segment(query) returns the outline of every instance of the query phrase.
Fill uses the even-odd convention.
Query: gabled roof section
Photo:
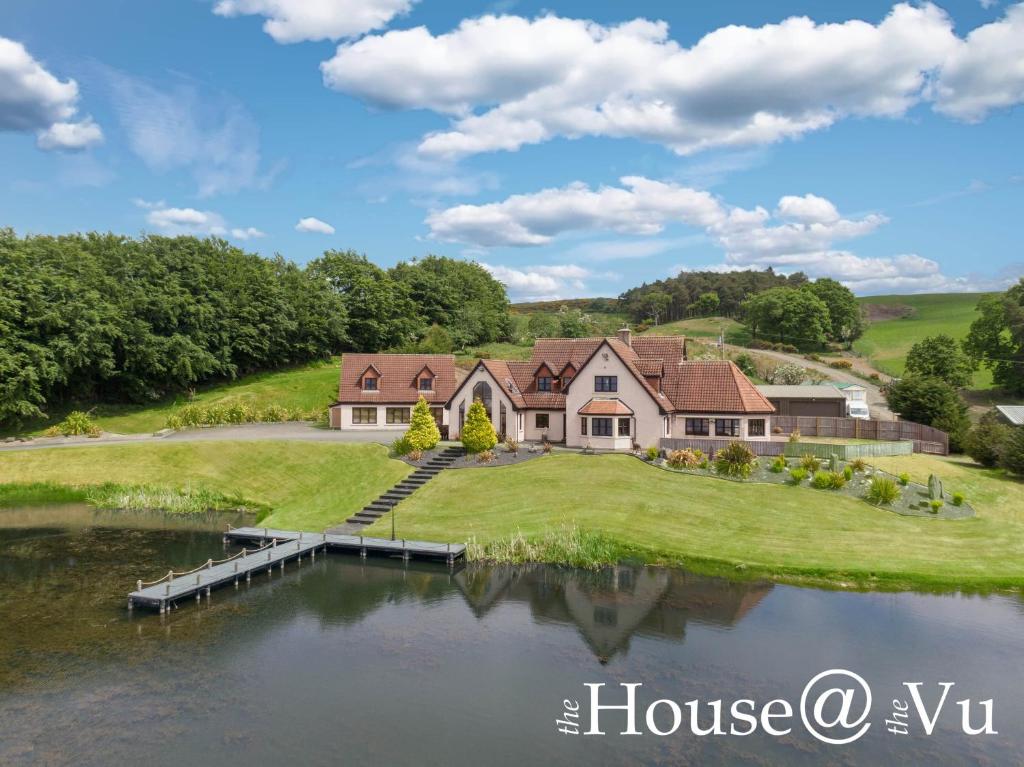
[[[600,399],[594,398],[585,403],[577,412],[581,415],[620,415],[624,416],[633,415],[635,412],[619,399]]]
[[[337,404],[381,403],[414,404],[421,394],[416,385],[418,374],[428,366],[435,378],[433,392],[422,392],[427,401],[434,405],[444,404],[455,390],[461,377],[455,366],[454,355],[407,354],[369,354],[354,353],[342,355],[342,361]],[[365,393],[359,385],[364,373],[372,367],[379,375],[378,390]]]
[[[662,412],[668,412],[672,410],[672,402],[661,392],[651,385],[638,368],[640,358],[633,348],[623,343],[617,338],[601,338],[588,359],[579,367],[583,369],[596,354],[603,348],[607,348],[619,357],[626,367],[652,398]]]
[[[736,414],[770,414],[776,411],[768,400],[731,361],[713,360],[709,361],[684,361],[677,365],[678,373],[665,382],[663,387],[677,410],[685,412]]]
[[[515,362],[493,359],[481,359],[465,379],[451,393],[446,401],[449,405],[477,371],[481,369],[488,373],[493,383],[512,403],[514,408],[519,409],[527,407],[526,401],[522,392],[523,388],[520,381],[509,367],[513,365],[530,367],[531,363]],[[532,380],[532,373],[526,372],[526,380]]]
[[[360,380],[365,377],[366,373],[371,370],[375,371],[378,376],[382,376],[380,369],[375,365],[371,363],[366,367],[362,371],[359,375],[357,380]]]

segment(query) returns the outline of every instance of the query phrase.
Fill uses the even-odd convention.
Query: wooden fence
[[[708,456],[715,454],[733,441],[739,441],[748,446],[757,456],[775,456],[783,454],[787,442],[781,441],[754,441],[723,439],[706,439],[685,437],[683,438],[664,438],[660,439],[660,445],[663,450],[668,451],[679,449],[699,449]]]
[[[913,452],[949,455],[948,434],[938,429],[909,421],[885,421],[829,417],[787,416],[772,416],[771,421],[773,432],[778,429],[784,434],[790,434],[796,427],[804,437],[832,437],[879,440],[886,441],[913,441]]]
[[[824,459],[829,459],[834,453],[841,460],[848,461],[858,457],[867,459],[883,456],[910,455],[913,451],[913,444],[910,440],[900,441],[874,441],[870,442],[838,444],[828,443],[817,443],[802,440],[796,443],[784,442],[784,454],[788,457],[801,457],[808,454]]]

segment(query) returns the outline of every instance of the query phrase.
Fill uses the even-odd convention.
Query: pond
[[[100,512],[79,505],[0,510],[0,764],[310,765],[833,764],[1019,764],[1024,762],[1024,712],[1020,658],[1024,656],[1024,614],[1018,597],[831,592],[703,577],[678,570],[620,567],[594,572],[545,567],[469,567],[461,569],[331,555],[224,590],[163,616],[125,610],[125,595],[135,580],[223,556],[223,517],[197,520]],[[848,746],[829,745],[811,736],[795,715],[788,735],[693,735],[685,701],[700,700],[701,726],[711,726],[713,701],[755,700],[757,709],[775,698],[797,705],[806,682],[818,673],[838,667],[863,676],[873,692],[869,731]],[[559,734],[567,699],[589,711],[589,683],[604,683],[600,703],[624,704],[626,683],[637,683],[639,736],[619,735],[627,720],[621,711],[601,712],[604,736]],[[930,712],[940,696],[939,682],[956,682],[930,737],[917,724],[907,736],[885,731],[893,700],[910,700],[905,681],[918,681]],[[665,738],[651,733],[645,721],[646,708],[661,697],[680,704],[685,726]],[[975,728],[983,722],[979,701],[993,699],[994,735],[965,735],[955,701],[970,698]],[[659,729],[670,724],[669,706],[662,704],[654,720]]]

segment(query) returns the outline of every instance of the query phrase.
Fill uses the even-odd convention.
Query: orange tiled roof
[[[482,360],[482,364],[502,387],[517,408],[544,409],[565,409],[565,395],[561,391],[543,392],[537,390],[535,374],[542,363],[553,372],[561,372],[570,362],[577,371],[605,344],[618,355],[661,409],[668,412],[770,413],[775,411],[768,401],[733,363],[726,361],[685,361],[684,338],[667,336],[640,336],[632,338],[628,346],[617,338],[537,339],[530,361]]]
[[[462,378],[455,367],[453,355],[411,354],[343,354],[337,404],[402,403],[415,403],[421,394],[433,405],[443,405],[454,392]],[[371,366],[379,373],[378,392],[364,391],[359,383],[363,374]],[[433,372],[435,379],[433,392],[419,392],[416,377],[427,366]]]
[[[582,415],[632,415],[634,411],[619,399],[591,399],[578,410],[578,413]]]
[[[776,410],[733,362],[722,360],[707,361],[686,361],[678,364],[676,374],[670,377],[666,374],[665,390],[678,411],[716,413],[772,413]]]

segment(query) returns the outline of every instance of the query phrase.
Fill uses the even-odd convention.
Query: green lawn
[[[297,441],[267,442],[206,442],[108,445],[93,447],[16,451],[0,453],[0,485],[11,483],[35,483],[50,482],[68,486],[84,486],[111,482],[125,484],[152,484],[177,488],[200,487],[271,506],[272,512],[263,524],[286,529],[318,531],[343,521],[412,471],[407,464],[387,457],[386,447],[374,444],[329,444]],[[14,504],[18,495],[11,494]]]
[[[963,490],[977,511],[975,519],[952,521],[903,517],[860,501],[809,488],[738,483],[669,473],[622,455],[587,456],[561,454],[503,468],[446,471],[398,508],[397,529],[402,537],[447,541],[494,541],[519,531],[532,536],[572,523],[587,531],[602,533],[642,552],[644,560],[733,573],[735,565],[743,565],[745,573],[793,581],[881,587],[993,588],[1024,585],[1024,484],[954,461],[922,456],[878,460],[886,470],[907,470],[924,482],[931,471],[945,479],[947,491]],[[368,534],[385,534],[391,521],[370,527]]]
[[[258,408],[274,404],[293,409],[311,410],[327,406],[337,395],[340,357],[327,362],[319,362],[285,370],[251,375],[232,382],[219,383],[198,389],[193,402],[204,406],[242,401]],[[33,422],[20,430],[8,430],[12,433],[38,434],[54,423],[59,422],[70,409],[89,409],[102,429],[114,433],[150,433],[165,427],[169,414],[189,401],[183,394],[148,405],[84,405],[50,410],[49,420]]]
[[[883,372],[897,376],[903,373],[907,354],[913,344],[928,336],[947,334],[960,340],[967,335],[971,323],[977,316],[976,308],[978,301],[987,294],[958,294],[937,294],[874,296],[858,299],[862,306],[870,310],[871,305],[890,307],[906,307],[906,316],[871,322],[862,337],[854,343],[854,349],[867,357],[872,364]],[[990,371],[982,369],[974,375],[974,389],[991,388],[992,380]]]
[[[695,338],[717,339],[720,333],[724,332],[726,342],[735,345],[744,345],[750,342],[749,331],[745,326],[735,320],[724,317],[705,317],[681,320],[651,327],[644,333],[651,335],[662,335],[685,336]]]

